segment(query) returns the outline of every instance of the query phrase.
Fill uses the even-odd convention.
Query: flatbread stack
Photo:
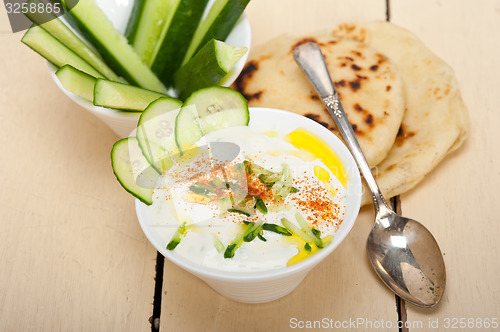
[[[468,116],[452,69],[432,52],[411,32],[387,22],[374,22],[366,24],[342,24],[333,29],[331,33],[314,34],[300,38],[281,36],[254,49],[246,66],[234,87],[249,100],[249,106],[278,108],[301,114],[322,124],[340,137],[339,133],[308,80],[294,61],[292,53],[295,46],[310,41],[318,42],[325,57],[327,65],[349,120],[352,125],[361,147],[382,191],[387,199],[405,192],[413,187],[448,154],[459,147],[466,137]],[[371,203],[371,197],[365,188],[363,198],[363,204]]]

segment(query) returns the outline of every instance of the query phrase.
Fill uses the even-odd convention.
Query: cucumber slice
[[[180,100],[184,100],[193,92],[203,88],[217,85],[220,81],[238,61],[247,51],[247,47],[234,47],[223,42],[212,39],[204,46],[183,66],[175,73],[174,78],[175,86],[178,91]]]
[[[154,188],[159,176],[155,169],[151,167],[143,155],[136,138],[130,137],[119,140],[115,143],[111,151],[111,158],[113,171],[117,179],[125,190],[144,203],[148,205],[152,205],[152,196]]]
[[[174,74],[180,67],[189,45],[189,42],[193,37],[207,4],[208,0],[170,0],[172,15],[168,18],[167,22],[164,26],[156,47],[151,58],[150,65],[152,69],[163,82],[167,86],[172,84]]]
[[[45,30],[80,57],[102,74],[106,78],[117,81],[120,79],[98,55],[83,42],[63,23],[52,13],[48,13],[44,11],[33,11],[29,10],[24,14],[33,22],[42,26]],[[40,0],[29,0],[26,7],[31,8],[33,3],[36,7],[40,4],[45,4]]]
[[[186,101],[176,119],[175,134],[177,146],[182,151],[190,147],[203,136],[210,132],[228,127],[242,125],[248,125],[249,119],[249,112],[246,99],[239,93],[231,88],[223,87],[209,87],[194,92]]]
[[[127,28],[126,34],[129,41],[144,63],[149,64],[152,57],[163,28],[169,17],[173,11],[171,4],[172,1],[158,0],[140,0],[135,2],[129,25]]]
[[[94,45],[108,65],[118,74],[122,76],[130,83],[141,87],[147,89],[159,92],[165,92],[165,88],[161,82],[150,69],[140,58],[124,36],[116,30],[93,0],[61,0],[66,8],[71,8],[68,12],[71,16],[73,22],[85,37]]]
[[[163,94],[133,86],[103,79],[98,79],[95,84],[94,91],[94,105],[123,110],[128,111],[142,111],[153,101],[161,97],[165,97],[165,94]]]
[[[182,65],[186,64],[197,51],[207,43],[210,39],[214,39],[224,41],[231,31],[242,14],[250,0],[216,0],[210,10],[207,16],[198,27],[192,39],[183,61]]]
[[[40,26],[34,25],[30,27],[21,40],[25,44],[57,67],[61,67],[68,64],[86,73],[95,77],[102,77],[104,76],[95,69],[84,60],[73,52],[58,40],[55,38]]]
[[[65,65],[59,69],[55,73],[62,85],[66,90],[87,100],[92,102],[94,94],[94,87],[96,80],[96,78],[85,73],[69,65]]]
[[[147,1],[145,0],[134,0],[133,5],[127,24],[124,35],[127,39],[131,45],[133,45],[141,18],[145,5]]]
[[[151,165],[161,173],[169,169],[172,166],[171,155],[179,153],[175,141],[175,120],[182,106],[180,101],[172,98],[164,97],[158,99],[150,104],[141,115],[138,123],[136,136],[140,147],[145,157]]]

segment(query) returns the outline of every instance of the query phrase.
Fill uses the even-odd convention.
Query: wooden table
[[[478,324],[500,320],[500,247],[498,239],[500,232],[500,130],[498,80],[500,73],[500,0],[442,0],[252,0],[246,11],[252,25],[254,46],[282,33],[300,34],[330,28],[339,22],[354,21],[389,20],[414,32],[436,53],[454,68],[470,115],[470,135],[463,147],[448,157],[412,191],[400,197],[403,213],[423,222],[437,238],[444,254],[448,275],[447,288],[442,302],[435,308],[423,309],[397,300],[372,271],[365,252],[365,241],[375,216],[371,207],[363,208],[354,228],[340,247],[326,260],[314,269],[291,295],[270,303],[255,305],[237,303],[220,296],[200,280],[166,261],[157,260],[157,253],[144,236],[136,219],[132,197],[124,192],[114,178],[110,164],[110,148],[117,137],[105,125],[64,96],[50,78],[44,60],[19,42],[22,33],[12,34],[4,9],[0,10],[0,83],[0,154],[2,171],[0,177],[0,331],[151,331],[151,319],[161,331],[287,331],[317,320],[330,322],[332,329],[396,331],[398,319],[405,321],[411,331],[444,330],[448,324],[477,331]]]

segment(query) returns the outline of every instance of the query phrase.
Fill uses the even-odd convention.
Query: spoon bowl
[[[352,127],[347,118],[330,76],[322,53],[318,44],[312,42],[308,42],[295,47],[293,54],[295,60],[311,82],[337,127],[354,158],[371,194],[376,211],[376,221],[367,241],[367,249],[370,260],[377,274],[390,289],[405,300],[418,306],[431,307],[437,304],[441,299],[445,289],[446,277],[445,267],[442,254],[436,241],[430,232],[421,224],[417,221],[400,216],[389,208],[381,192],[354,134]]]
[[[384,207],[377,214],[375,224],[367,239],[367,252],[372,265],[376,272],[386,285],[402,298],[416,305],[424,307],[431,307],[438,303],[444,293],[446,276],[443,260],[440,249],[432,234],[421,224],[415,220],[403,217]]]

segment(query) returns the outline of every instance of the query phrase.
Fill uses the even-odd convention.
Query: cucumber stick
[[[28,30],[22,38],[21,41],[57,67],[61,67],[68,64],[92,76],[102,78],[103,75],[54,37],[40,26],[34,25],[28,29]]]
[[[151,167],[143,155],[135,137],[129,137],[118,141],[114,144],[111,153],[111,158],[113,171],[117,179],[125,190],[144,203],[148,205],[152,205],[152,196],[154,187],[159,177],[159,173]]]
[[[193,92],[202,88],[213,86],[217,85],[220,81],[247,51],[247,47],[234,47],[223,42],[212,39],[204,46],[183,66],[178,70],[174,76],[175,87],[178,91],[179,97],[182,101]]]
[[[104,62],[98,55],[83,42],[61,21],[52,13],[35,11],[33,12],[28,10],[25,14],[32,22],[42,26],[45,30],[80,57],[102,74],[106,78],[118,81],[119,77]],[[33,4],[35,5],[44,4],[41,0],[27,0],[28,8]]]
[[[177,145],[182,152],[189,148],[203,136],[210,132],[228,127],[242,125],[247,125],[249,121],[249,112],[246,99],[239,93],[230,88],[224,87],[209,87],[197,91],[187,98],[181,110],[176,119],[175,133]]]
[[[189,42],[193,37],[207,4],[208,0],[166,0],[170,3],[171,9],[171,14],[167,19],[149,64],[153,70],[162,81],[167,86],[172,84],[173,75],[180,67],[189,45]]]
[[[126,35],[130,43],[143,61],[147,64],[149,64],[152,57],[158,40],[161,34],[164,25],[174,8],[171,8],[172,1],[158,0],[139,0],[134,2],[134,6],[129,24],[126,31]]]
[[[135,35],[138,29],[139,24],[142,14],[142,12],[147,1],[145,0],[134,0],[133,5],[127,24],[124,34],[129,42],[132,46],[135,38]]]
[[[121,33],[114,29],[112,24],[96,4],[94,0],[80,0],[75,4],[75,0],[62,0],[65,7],[70,8],[69,13],[74,23],[88,40],[94,45],[108,65],[118,74],[125,78],[130,83],[152,91],[165,92],[165,87],[145,63],[144,64],[127,40]]]
[[[96,78],[85,73],[69,65],[65,65],[58,69],[55,73],[63,87],[68,91],[85,99],[92,102],[94,95],[94,87],[96,80]]]
[[[98,79],[95,84],[94,91],[94,105],[99,106],[129,111],[143,111],[150,103],[159,98],[166,95],[154,91],[148,90],[122,83],[102,79]]]
[[[225,41],[225,40],[242,14],[250,0],[215,0],[215,1],[207,16],[200,24],[197,28],[182,62],[183,65],[202,47],[211,39]]]
[[[172,164],[171,156],[178,153],[175,137],[175,131],[174,127],[176,118],[182,106],[181,101],[168,97],[164,97],[156,100],[149,105],[141,115],[138,123],[136,136],[140,147],[145,157],[151,165],[160,172],[166,171]]]

